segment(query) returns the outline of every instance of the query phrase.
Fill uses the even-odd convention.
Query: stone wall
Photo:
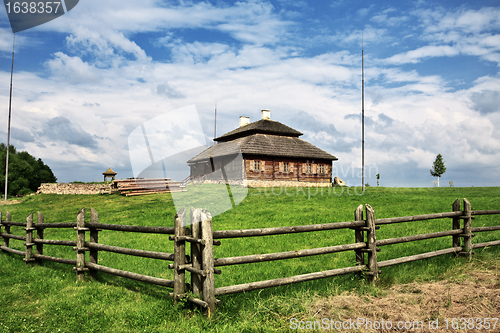
[[[249,187],[331,187],[332,183],[327,181],[323,182],[318,182],[296,181],[272,180],[246,180],[246,185]]]
[[[95,194],[110,193],[112,183],[106,184],[91,184],[69,183],[42,183],[36,194],[44,193],[45,194]],[[292,188],[299,187],[331,187],[333,183],[327,182],[306,182],[270,180],[252,180],[238,181],[230,180],[229,185],[242,185],[250,187],[288,187]],[[214,181],[206,180],[202,183],[224,183],[224,181]]]
[[[279,180],[252,180],[248,179],[242,181],[232,180],[228,180],[228,185],[241,185],[249,187],[303,187],[332,187],[332,182],[311,182],[303,181]],[[226,183],[222,180],[205,180],[201,183],[208,184],[223,184]]]
[[[111,184],[91,184],[69,183],[42,183],[38,190],[36,194],[44,193],[47,194],[92,194],[109,193]]]

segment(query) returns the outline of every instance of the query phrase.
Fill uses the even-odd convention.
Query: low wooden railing
[[[23,256],[27,263],[44,260],[73,265],[77,276],[77,281],[83,281],[85,272],[89,271],[91,277],[95,277],[98,271],[162,286],[173,287],[173,280],[169,280],[103,266],[98,264],[98,251],[105,251],[129,255],[163,260],[174,261],[174,254],[168,253],[133,249],[108,245],[98,243],[99,232],[103,230],[111,230],[129,232],[164,234],[170,235],[174,233],[174,227],[163,227],[120,225],[99,223],[98,213],[91,207],[91,222],[85,222],[85,208],[82,208],[77,215],[77,222],[71,223],[44,223],[44,215],[38,212],[37,223],[33,223],[33,214],[28,215],[26,222],[11,222],[11,216],[8,212],[4,221],[0,212],[0,235],[3,239],[3,244],[0,248],[4,251]],[[49,228],[74,228],[77,232],[76,241],[44,239],[43,230]],[[76,251],[76,260],[43,255],[43,244],[51,245],[70,246]],[[10,239],[25,241],[25,252],[8,247]],[[26,231],[26,235],[22,236],[11,234],[11,226],[22,226]],[[88,231],[90,235],[89,242],[85,241],[85,235]],[[85,252],[89,252],[89,259],[85,261]],[[33,238],[33,231],[37,231],[37,237]],[[2,225],[6,231],[1,232]],[[34,253],[32,247],[37,246]]]
[[[219,301],[214,297],[230,294],[325,278],[357,272],[362,272],[372,282],[376,281],[380,272],[380,268],[434,257],[452,253],[469,256],[473,254],[473,249],[491,246],[500,245],[500,240],[475,244],[471,242],[474,232],[483,232],[500,230],[500,226],[479,227],[473,228],[471,222],[477,215],[500,214],[500,210],[492,210],[472,211],[470,202],[464,198],[464,209],[460,211],[460,201],[458,198],[453,204],[452,212],[390,218],[376,219],[374,210],[369,204],[365,205],[365,219],[363,215],[363,204],[356,208],[354,221],[309,225],[237,230],[214,231],[209,235],[212,226],[212,220],[208,211],[196,210],[192,222],[191,233],[182,224],[176,225],[176,236],[170,238],[176,241],[176,248],[184,254],[186,242],[190,243],[192,262],[171,265],[176,271],[176,282],[178,286],[171,295],[175,300],[185,297],[189,301],[203,306],[209,316],[215,311],[215,306]],[[219,274],[224,273],[215,267],[286,259],[335,253],[345,251],[355,251],[356,266],[328,270],[293,276],[215,288],[213,280],[214,273]],[[223,258],[213,258],[212,245],[219,245],[218,239],[263,236],[345,229],[354,229],[354,243],[334,246],[276,253],[251,255]],[[452,218],[452,229],[438,232],[377,240],[376,230],[387,224],[422,221],[443,218]],[[382,261],[377,261],[377,253],[382,249],[378,247],[408,242],[452,236],[452,247],[425,253]],[[183,273],[186,269],[191,272],[191,294],[185,293],[186,287]],[[200,237],[199,233],[200,229],[205,230]],[[204,285],[201,293],[200,283]],[[460,220],[464,221],[462,226]]]

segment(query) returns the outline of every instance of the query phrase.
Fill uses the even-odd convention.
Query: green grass
[[[222,302],[212,320],[207,320],[194,305],[182,303],[175,305],[167,295],[170,289],[100,273],[97,280],[78,284],[71,266],[48,262],[38,265],[26,266],[21,257],[0,251],[0,332],[186,332],[213,331],[248,332],[287,331],[289,318],[304,313],[304,301],[315,295],[328,296],[351,290],[361,293],[377,294],[393,284],[440,279],[468,259],[446,256],[384,268],[376,288],[371,286],[354,274],[221,297]],[[233,209],[214,217],[213,230],[242,229],[352,221],[357,205],[369,203],[374,209],[376,218],[436,213],[450,211],[454,199],[466,197],[471,202],[473,210],[499,209],[500,188],[383,188],[369,187],[362,196],[360,189],[344,188],[318,190],[298,189],[278,190],[250,189],[247,198]],[[117,195],[44,195],[29,196],[21,204],[0,206],[0,211],[11,213],[14,221],[24,221],[29,213],[43,212],[46,222],[74,222],[81,207],[97,209],[100,223],[160,226],[173,226],[175,210],[170,193],[127,198]],[[215,275],[216,287],[277,278],[354,265],[354,252],[350,252],[261,263],[221,267],[222,275]],[[214,248],[215,258],[296,250],[352,243],[354,238],[353,231],[348,229],[307,233],[221,240],[223,245]],[[99,252],[99,263],[106,266],[169,279],[173,279],[173,272],[167,268],[168,262],[104,252]],[[102,244],[173,253],[173,246],[167,235],[135,234],[103,230],[98,237]],[[434,220],[381,226],[376,238],[382,239],[451,229],[451,219]],[[451,247],[451,237],[443,238],[386,246],[378,254],[379,261]],[[46,229],[44,238],[75,240],[76,231],[70,229]],[[75,253],[71,248],[44,245],[44,254],[75,259]],[[498,215],[476,217],[472,226],[500,225]],[[195,194],[186,193],[186,203],[201,206],[205,189],[200,187]],[[500,239],[500,232],[477,233],[473,243]],[[500,248],[476,249],[477,258],[499,257]],[[24,251],[22,241],[11,240],[11,247]],[[11,227],[14,233],[24,235],[21,227]],[[211,202],[219,202],[217,197],[209,197]],[[91,217],[88,208],[87,221]]]

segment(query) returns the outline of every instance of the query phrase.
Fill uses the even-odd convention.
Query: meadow
[[[339,295],[347,291],[376,297],[392,286],[408,283],[442,280],[456,268],[470,263],[468,259],[450,255],[384,268],[376,285],[370,285],[361,277],[354,274],[220,297],[222,303],[211,320],[205,318],[199,308],[186,302],[176,304],[167,296],[171,289],[100,273],[94,282],[87,276],[85,282],[76,284],[75,273],[69,265],[47,262],[27,266],[19,256],[0,252],[0,332],[197,332],[204,331],[227,332],[289,331],[289,321],[292,316],[307,317],[307,301],[313,298]],[[466,197],[472,204],[472,210],[500,209],[500,188],[387,188],[367,187],[365,194],[358,188],[331,189],[322,192],[307,190],[273,191],[262,189],[250,189],[245,199],[233,209],[214,217],[213,230],[245,229],[352,221],[357,205],[368,203],[375,209],[375,218],[416,215],[451,211],[453,200]],[[39,195],[28,197],[20,203],[0,206],[2,213],[10,211],[13,221],[24,221],[29,213],[43,212],[46,222],[75,222],[78,210],[93,207],[99,214],[99,223],[157,226],[173,226],[176,208],[169,193],[134,197],[116,195]],[[215,276],[215,288],[355,265],[354,251],[277,261],[220,267],[223,274]],[[214,248],[215,258],[297,250],[353,243],[353,230],[341,230],[221,240],[222,245]],[[99,243],[139,249],[173,253],[173,244],[166,235],[128,233],[104,230],[99,235]],[[168,262],[99,251],[99,264],[162,278],[173,279],[173,271],[167,268]],[[451,218],[381,226],[376,238],[382,239],[451,229]],[[378,254],[379,261],[451,247],[451,237],[385,246]],[[76,231],[70,229],[46,229],[43,238],[75,240]],[[77,254],[70,248],[45,245],[43,254],[74,259]],[[500,251],[498,247],[477,250],[473,260],[486,261],[498,259]],[[500,216],[477,216],[472,227],[500,224]],[[476,234],[473,244],[500,239],[500,231]],[[11,240],[11,247],[23,250],[22,241]],[[185,201],[196,205],[200,192]],[[11,227],[15,234],[23,235],[23,229]],[[87,220],[91,217],[88,209]]]

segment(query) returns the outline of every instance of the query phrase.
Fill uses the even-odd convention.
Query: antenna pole
[[[364,193],[365,189],[365,155],[364,151],[365,145],[364,122],[364,40],[363,31],[362,33],[362,190]]]
[[[216,131],[216,125],[217,109],[217,100],[215,100],[215,111],[214,126],[214,143],[215,145]]]
[[[9,157],[10,139],[11,119],[11,115],[12,93],[13,71],[14,60],[15,38],[15,32],[14,34],[13,45],[12,58],[11,69],[10,90],[9,106],[8,127],[7,149],[6,156],[5,187],[4,192],[4,200],[7,200],[8,180],[8,169]]]

